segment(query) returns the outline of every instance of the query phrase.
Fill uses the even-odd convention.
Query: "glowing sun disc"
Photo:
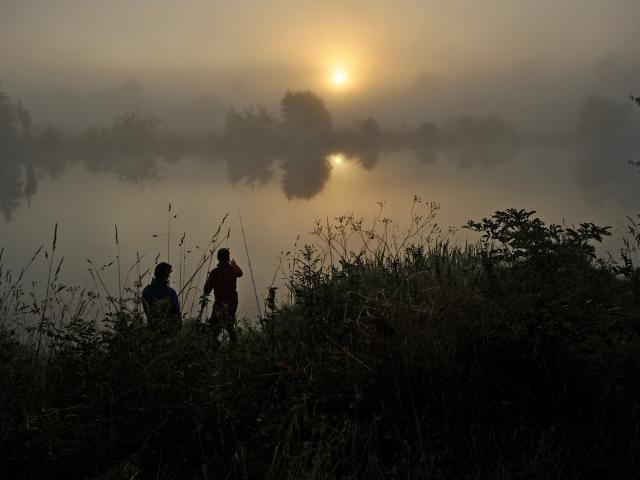
[[[332,78],[332,82],[336,85],[341,85],[345,84],[348,78],[346,73],[342,70],[338,70],[333,73]]]

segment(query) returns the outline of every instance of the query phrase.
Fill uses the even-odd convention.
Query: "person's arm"
[[[231,265],[234,269],[237,277],[242,277],[243,273],[241,269],[237,264],[233,258],[230,263]]]

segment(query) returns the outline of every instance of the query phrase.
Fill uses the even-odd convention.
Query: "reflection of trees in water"
[[[327,157],[331,151],[334,131],[331,116],[322,99],[311,91],[293,92],[288,91],[282,100],[281,107],[283,120],[280,130],[282,149],[281,154],[284,173],[282,187],[287,198],[311,198],[321,191],[328,180],[331,168]]]
[[[121,114],[107,127],[89,127],[78,137],[66,137],[50,125],[39,132],[30,140],[29,163],[25,194],[32,195],[37,191],[37,172],[53,177],[63,172],[72,164],[82,164],[90,173],[111,173],[127,183],[140,184],[161,181],[158,160],[162,158],[170,162],[177,162],[189,153],[214,159],[222,159],[226,163],[228,180],[234,184],[239,182],[262,185],[272,179],[277,160],[283,171],[282,189],[287,198],[310,198],[321,192],[330,176],[332,166],[328,159],[330,154],[341,152],[347,161],[356,161],[363,169],[372,170],[377,166],[381,150],[412,149],[421,161],[435,162],[437,151],[452,150],[461,165],[477,163],[493,164],[499,155],[508,156],[511,152],[495,149],[495,142],[503,142],[507,126],[494,117],[484,119],[462,118],[439,127],[425,122],[413,130],[402,132],[382,132],[373,117],[352,123],[349,127],[337,129],[323,100],[311,91],[287,91],[281,102],[281,119],[277,119],[264,108],[258,107],[240,110],[232,109],[227,112],[222,134],[196,139],[186,139],[173,135],[160,135],[158,129],[161,120],[151,114],[135,111]],[[23,109],[24,118],[31,119]]]
[[[349,158],[356,159],[361,166],[367,170],[373,170],[378,163],[379,157],[381,133],[377,121],[371,117],[369,117],[364,120],[355,122],[351,128],[336,132],[336,139],[335,143],[338,150],[342,152]]]
[[[0,146],[1,152],[6,153],[12,147],[13,147],[17,139],[17,107],[4,92],[0,91]]]
[[[282,187],[287,198],[311,198],[321,191],[329,177],[331,167],[327,158],[334,142],[334,131],[331,116],[321,98],[309,91],[287,92],[281,102],[282,121],[278,122],[263,108],[253,108],[240,111],[232,109],[226,115],[225,127],[218,144],[220,155],[226,163],[228,179],[233,183],[243,181],[248,184],[264,184],[272,177],[274,164],[277,158],[281,160],[280,165],[284,172]]]
[[[452,119],[441,127],[440,132],[443,149],[448,152],[448,156],[462,167],[468,167],[478,164],[489,167],[511,160],[518,148],[518,133],[513,126],[496,115],[485,117],[479,117],[463,116]]]
[[[28,160],[36,166],[39,172],[41,172],[52,178],[56,178],[63,174],[68,168],[70,161],[70,154],[66,149],[65,141],[68,141],[61,132],[51,125],[47,125],[43,130],[36,132],[31,142],[32,147],[27,154]]]
[[[330,176],[331,168],[326,151],[320,150],[315,152],[307,150],[298,152],[298,157],[291,149],[283,160],[282,165],[284,172],[282,183],[282,187],[285,194],[289,199],[298,198],[310,199],[322,191]]]
[[[459,116],[454,118],[439,126],[430,122],[421,123],[415,130],[405,133],[405,144],[410,145],[420,163],[432,164],[441,156],[455,163],[463,169],[477,165],[482,165],[488,168],[511,160],[518,150],[519,136],[514,126],[495,115],[486,117]]]
[[[5,156],[0,156],[0,209],[6,220],[10,220],[14,211],[18,208],[23,197],[23,170],[20,164]]]
[[[23,195],[23,172],[19,163],[18,154],[19,141],[18,134],[18,117],[19,107],[11,101],[7,95],[0,91],[0,209],[4,217],[9,221],[14,211],[19,205]]]
[[[112,173],[125,182],[138,185],[151,182],[157,182],[160,178],[157,162],[158,156],[158,127],[160,120],[152,114],[145,114],[139,111],[124,113],[117,117],[112,125],[106,128],[89,128],[83,133],[79,152],[83,157],[83,162],[89,171],[95,173]]]
[[[29,201],[37,192],[38,184],[34,166],[32,162],[25,163],[25,183],[24,187],[23,194]]]
[[[8,97],[0,92],[0,208],[4,217],[9,220],[23,199],[31,199],[38,191],[38,176],[45,174],[51,178],[59,177],[73,164],[83,164],[90,173],[112,173],[125,182],[139,184],[160,181],[157,161],[159,156],[157,128],[158,118],[138,112],[127,113],[118,117],[109,128],[89,128],[79,137],[66,136],[50,125],[32,131],[30,114],[20,105],[12,103]]]
[[[220,139],[219,146],[221,154],[227,165],[227,172],[229,181],[234,184],[240,181],[250,184],[256,183],[265,184],[273,175],[272,166],[274,162],[276,153],[276,142],[275,119],[263,108],[238,110],[232,109],[227,112],[225,123],[225,129]]]
[[[135,185],[154,184],[161,180],[157,163],[157,158],[148,155],[132,154],[121,152],[115,152],[108,155],[100,155],[89,157],[85,160],[84,164],[88,171],[92,173],[107,173],[116,175],[123,182]]]
[[[440,131],[437,125],[431,122],[423,122],[418,126],[414,132],[411,132],[409,142],[412,146],[415,155],[421,163],[429,164],[434,163],[437,159],[436,150],[441,147]]]
[[[414,127],[381,130],[375,119],[370,117],[337,129],[323,100],[311,91],[288,92],[281,100],[281,119],[277,118],[261,107],[240,110],[232,109],[227,112],[222,133],[189,138],[159,132],[160,120],[152,114],[135,111],[120,115],[107,127],[89,127],[79,136],[66,135],[51,126],[32,130],[31,117],[26,109],[0,92],[0,155],[2,175],[2,212],[8,218],[23,198],[30,198],[37,193],[38,178],[44,175],[54,178],[65,172],[70,165],[81,164],[91,173],[109,173],[128,183],[139,185],[160,182],[159,159],[174,163],[190,155],[224,161],[229,182],[263,185],[272,179],[277,161],[283,172],[282,189],[287,198],[311,198],[321,192],[330,177],[332,166],[328,159],[330,154],[342,153],[346,161],[356,162],[366,170],[375,169],[382,151],[413,151],[418,162],[432,164],[439,160],[453,162],[460,167],[483,166],[489,168],[512,159],[520,146],[520,135],[512,124],[497,116],[459,116],[440,124],[424,122]],[[577,137],[564,137],[576,149],[577,176],[580,186],[594,195],[604,195],[607,189],[617,189],[628,172],[625,163],[639,148],[628,106],[622,106],[591,95],[583,103]]]

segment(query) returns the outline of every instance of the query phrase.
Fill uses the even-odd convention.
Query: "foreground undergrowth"
[[[0,470],[15,478],[488,478],[634,478],[640,474],[637,454],[640,450],[640,276],[635,249],[639,239],[632,221],[621,263],[596,258],[595,246],[609,230],[589,223],[574,227],[546,225],[531,212],[508,210],[466,226],[480,234],[479,244],[458,247],[439,233],[434,222],[438,206],[416,200],[408,230],[401,232],[380,213],[371,226],[349,215],[315,228],[317,243],[297,249],[284,260],[289,298],[271,306],[259,324],[244,324],[237,348],[223,347],[215,353],[206,331],[196,319],[190,319],[176,339],[147,332],[134,296],[103,315],[84,315],[86,302],[96,300],[88,293],[76,292],[64,321],[53,321],[50,307],[28,304],[14,281],[3,291],[0,361]],[[25,339],[15,320],[27,311],[41,318]],[[55,291],[55,264],[50,279]]]

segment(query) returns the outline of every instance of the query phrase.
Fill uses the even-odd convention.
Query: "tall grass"
[[[216,350],[197,314],[190,314],[178,338],[167,338],[146,330],[133,294],[101,307],[95,292],[75,291],[74,309],[67,307],[64,322],[45,322],[46,354],[38,356],[33,342],[19,341],[9,326],[42,307],[29,307],[18,287],[3,286],[0,378],[0,468],[16,478],[64,476],[71,478],[628,478],[638,477],[640,391],[637,380],[640,373],[640,269],[628,252],[620,263],[597,257],[594,246],[609,230],[588,223],[575,228],[544,224],[532,211],[508,210],[466,226],[479,232],[479,243],[459,245],[436,225],[438,206],[416,198],[406,228],[385,217],[383,203],[369,222],[351,215],[315,223],[315,241],[281,255],[278,270],[288,290],[272,300],[260,325],[242,324],[239,345]],[[221,225],[190,275],[183,274],[182,303],[197,297],[189,292],[223,238]],[[630,234],[626,248],[631,249],[639,239]],[[57,304],[54,282],[48,304]],[[101,268],[91,269],[100,287]],[[137,285],[142,279],[137,259]]]

